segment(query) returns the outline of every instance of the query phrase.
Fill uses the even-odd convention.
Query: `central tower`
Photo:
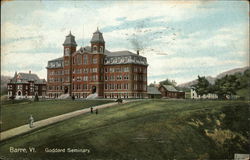
[[[91,52],[96,53],[104,53],[105,49],[105,42],[102,34],[99,30],[98,27],[95,33],[94,31],[92,38],[90,42],[91,42]]]
[[[63,44],[64,48],[64,57],[63,55],[64,63],[64,74],[63,89],[65,94],[68,93],[69,93],[70,96],[72,92],[72,55],[76,50],[77,45],[75,41],[75,36],[72,35],[70,31],[69,35],[67,35],[65,40]]]

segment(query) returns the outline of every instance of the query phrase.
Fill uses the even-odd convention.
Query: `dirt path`
[[[75,111],[57,116],[42,120],[33,123],[34,125],[34,127],[32,128],[29,127],[29,124],[20,126],[20,127],[15,128],[11,129],[8,130],[0,133],[0,141],[2,141],[15,136],[26,133],[39,128],[55,123],[65,120],[70,118],[75,117],[82,114],[90,112],[90,108],[86,108],[84,109]],[[110,103],[97,106],[93,107],[93,109],[100,109],[110,107],[117,105],[117,102],[112,102],[114,103]],[[126,100],[122,103],[128,103],[133,101],[135,100]]]

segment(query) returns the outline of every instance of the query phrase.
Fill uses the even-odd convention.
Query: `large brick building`
[[[46,83],[45,79],[41,79],[35,74],[31,73],[31,71],[28,72],[30,73],[17,73],[17,71],[12,79],[11,78],[7,85],[8,93],[8,97],[10,98],[12,97],[17,99],[22,98],[33,98],[36,94],[41,98],[45,98],[46,94]]]
[[[63,44],[64,50],[63,57],[48,61],[47,72],[47,96],[51,98],[56,98],[63,94],[69,93],[68,94],[77,98],[85,98],[91,94],[95,93],[101,98],[147,98],[147,59],[139,54],[139,52],[136,54],[129,51],[123,51],[111,52],[105,49],[105,42],[102,34],[98,29],[93,34],[91,41],[91,46],[82,47],[78,50],[76,49],[77,45],[75,41],[75,37],[70,33],[66,38]]]

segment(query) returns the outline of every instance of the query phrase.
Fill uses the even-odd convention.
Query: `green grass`
[[[249,125],[247,120],[249,112],[247,103],[243,101],[193,101],[183,100],[179,101],[169,100],[151,100],[147,101],[141,101],[112,107],[101,110],[98,115],[92,114],[85,114],[44,128],[22,136],[1,143],[0,151],[4,156],[10,158],[29,156],[35,159],[39,158],[44,159],[57,159],[61,158],[66,159],[153,159],[159,160],[174,159],[232,159],[234,153],[247,153],[248,149]],[[83,148],[91,150],[89,154],[75,153],[53,153],[44,153],[44,149],[47,148]],[[10,154],[8,150],[10,146],[15,147],[24,147],[31,146],[36,147],[37,153],[20,154]]]
[[[111,102],[112,101],[106,100],[93,100],[83,101],[61,100],[55,100],[43,101],[35,102],[26,100],[20,101],[22,100],[18,101],[14,101],[16,102],[14,104],[8,103],[7,102],[2,104],[1,107],[1,122],[2,120],[1,131],[2,131],[17,127],[28,123],[29,116],[32,115],[36,121],[44,119],[62,114],[85,108],[87,108],[93,106]]]

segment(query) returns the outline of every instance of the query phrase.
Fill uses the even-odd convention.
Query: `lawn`
[[[248,145],[249,129],[248,118],[249,112],[247,102],[239,101],[220,101],[164,100],[143,100],[145,101],[134,102],[100,110],[98,115],[92,114],[86,114],[46,127],[28,134],[11,139],[2,143],[0,149],[3,156],[10,158],[19,158],[28,156],[34,159],[75,159],[138,159],[153,159],[157,160],[176,159],[232,159],[234,153],[248,153]],[[91,153],[45,153],[45,148],[66,148],[89,149]],[[21,153],[9,154],[9,147],[35,147],[37,152],[24,154]]]
[[[17,101],[13,104],[7,102],[2,104],[1,107],[1,122],[2,120],[1,131],[2,131],[17,127],[28,123],[29,116],[32,115],[36,121],[44,119],[62,114],[89,107],[111,102],[110,100],[87,100],[89,101],[84,100],[80,101],[64,100],[57,100],[41,101],[37,102],[29,101],[25,100],[27,101]]]

